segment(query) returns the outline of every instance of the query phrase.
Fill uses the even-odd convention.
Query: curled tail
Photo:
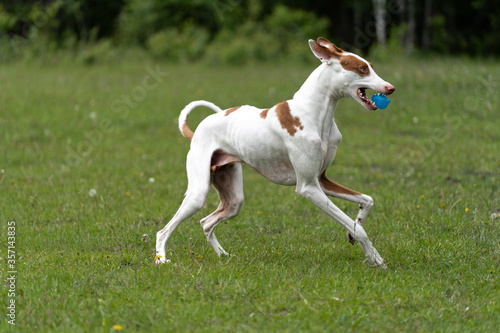
[[[212,103],[206,101],[201,100],[197,101],[194,101],[188,104],[181,112],[179,118],[179,128],[183,136],[190,140],[193,138],[194,133],[189,127],[187,123],[187,118],[189,114],[195,107],[202,106],[207,107],[211,109],[216,112],[220,112],[222,111],[219,107]]]

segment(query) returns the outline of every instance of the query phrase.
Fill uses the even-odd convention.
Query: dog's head
[[[392,94],[395,90],[394,86],[380,78],[374,70],[372,64],[354,53],[347,52],[343,50],[324,38],[320,37],[317,41],[309,40],[309,44],[314,55],[324,63],[329,71],[336,72],[329,75],[329,79],[336,81],[335,89],[332,93],[339,97],[350,97],[357,101],[366,108],[370,110],[376,110],[377,108],[374,103],[367,98],[366,93],[366,89],[371,89],[379,93],[386,95]]]

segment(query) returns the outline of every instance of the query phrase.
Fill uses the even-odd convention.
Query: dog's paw
[[[367,258],[368,264],[372,267],[377,267],[383,270],[387,270],[387,266],[385,264],[385,260],[380,256],[376,250],[373,251],[375,252],[371,254],[373,255],[367,256]]]
[[[164,263],[169,263],[172,261],[169,259],[163,258],[165,257],[161,255],[157,255],[155,258],[155,264],[157,265],[166,264]]]
[[[389,269],[388,268],[385,264],[384,262],[383,265],[382,263],[379,267],[378,265],[378,268],[385,271]]]

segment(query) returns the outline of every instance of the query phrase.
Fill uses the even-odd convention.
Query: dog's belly
[[[258,163],[247,163],[266,179],[272,182],[277,184],[291,186],[296,184],[296,176],[295,171],[292,166],[290,161],[286,159],[280,160],[281,159],[269,161],[261,161]]]
[[[236,156],[256,170],[260,174],[268,180],[274,183],[282,185],[296,185],[296,174],[289,157],[288,151],[285,147],[280,137],[271,131],[261,130],[260,135],[253,135],[250,133],[245,133],[245,129],[240,129],[239,134],[239,140],[235,140],[231,145],[235,150]]]

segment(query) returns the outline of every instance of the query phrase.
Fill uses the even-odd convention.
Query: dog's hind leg
[[[156,252],[156,263],[161,264],[170,261],[166,259],[165,250],[166,242],[178,225],[204,207],[205,202],[210,188],[210,155],[206,156],[202,154],[191,151],[188,153],[187,160],[188,188],[186,192],[185,197],[180,207],[174,216],[163,229],[157,233]]]
[[[357,203],[359,204],[359,212],[355,221],[358,224],[362,225],[372,208],[374,204],[373,200],[370,196],[354,191],[336,183],[327,178],[324,171],[320,178],[320,183],[323,190],[327,195],[333,197],[338,198]],[[353,244],[356,242],[353,236],[348,232],[348,239],[351,244]]]
[[[238,215],[242,206],[244,198],[243,191],[242,168],[240,163],[232,163],[220,167],[213,173],[213,184],[217,191],[220,199],[220,203],[217,209],[211,214],[200,221],[202,227],[207,238],[207,240],[214,249],[218,256],[222,254],[229,255],[222,247],[218,241],[214,233],[214,230],[217,225],[222,222],[230,219]]]

